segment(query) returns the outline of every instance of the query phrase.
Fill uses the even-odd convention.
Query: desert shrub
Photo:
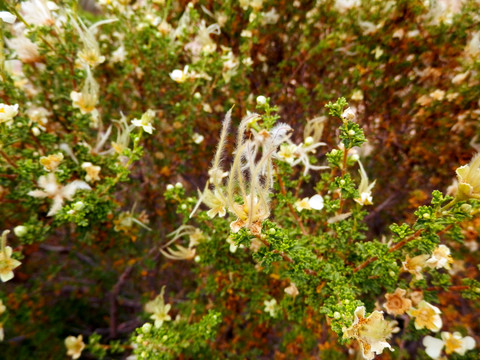
[[[82,1],[8,0],[0,5],[0,209],[3,231],[0,258],[0,352],[5,359],[106,358],[169,359],[232,359],[349,358],[355,353],[366,358],[475,358],[478,304],[478,175],[480,159],[477,155],[480,34],[478,1],[261,1]]]

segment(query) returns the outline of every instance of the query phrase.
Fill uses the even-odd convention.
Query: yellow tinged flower
[[[101,169],[101,167],[100,166],[96,166],[89,162],[85,162],[80,166],[86,171],[87,175],[85,176],[85,180],[88,182],[94,182],[100,180],[99,174]]]
[[[359,198],[354,199],[354,201],[363,206],[366,205],[372,205],[372,197],[371,192],[374,186],[376,181],[369,183],[369,180],[364,168],[361,162],[359,160],[358,162],[360,167],[359,172],[361,176],[361,181],[358,190],[360,194]]]
[[[192,248],[187,248],[183,246],[179,245],[176,245],[176,249],[171,248],[167,248],[168,252],[162,249],[160,250],[163,255],[168,258],[172,260],[190,260],[194,258],[196,253],[196,250]]]
[[[72,357],[72,359],[78,359],[81,355],[81,353],[85,347],[85,343],[83,341],[83,336],[81,335],[76,336],[78,337],[72,336],[68,336],[65,340],[65,345],[67,349],[67,355]]]
[[[277,309],[277,303],[276,299],[272,299],[268,301],[266,299],[264,302],[264,311],[270,314],[270,316],[275,317]]]
[[[6,246],[6,242],[7,234],[11,231],[5,230],[2,234],[1,238],[0,261],[0,281],[5,282],[11,280],[14,276],[13,270],[21,265],[21,262],[11,257],[12,253],[12,247]]]
[[[300,200],[296,201],[294,205],[297,211],[300,212],[303,210],[310,210],[312,209],[309,203],[309,198],[307,197]]]
[[[405,298],[406,290],[399,288],[397,288],[394,293],[385,295],[387,302],[383,305],[387,311],[387,313],[398,316],[399,315],[403,315],[406,311],[410,309],[412,305],[412,300]]]
[[[445,354],[449,355],[455,352],[463,356],[467,350],[472,350],[475,346],[475,341],[472,337],[468,336],[462,338],[461,334],[457,332],[452,333],[446,332],[441,332],[441,336],[445,344]]]
[[[4,305],[2,300],[0,298],[0,315],[2,315],[6,310],[6,306]]]
[[[423,276],[421,272],[424,267],[425,267],[427,259],[429,258],[429,256],[425,254],[421,254],[423,255],[419,255],[412,258],[411,259],[409,255],[407,255],[405,260],[406,261],[402,262],[403,266],[403,270],[410,273],[415,276],[415,280],[419,280],[423,279]]]
[[[13,105],[9,105],[1,103],[0,104],[0,125],[1,123],[5,123],[9,126],[12,122],[14,117],[17,115],[18,111],[18,104]]]
[[[407,312],[411,317],[415,318],[415,322],[414,325],[417,330],[421,329],[426,328],[434,332],[438,332],[441,328],[443,324],[441,317],[440,318],[441,311],[436,307],[423,300],[418,304],[417,308],[413,308]]]
[[[297,288],[295,283],[292,282],[290,285],[291,286],[286,287],[284,290],[285,293],[295,298],[299,293],[298,288]]]
[[[165,286],[163,286],[160,293],[154,300],[150,301],[145,304],[145,311],[152,314],[150,318],[155,321],[155,328],[160,328],[163,324],[163,322],[171,320],[171,316],[167,314],[171,308],[171,304],[165,304],[164,299],[164,294]]]
[[[441,332],[441,339],[436,338],[431,336],[426,336],[423,340],[423,344],[425,347],[425,353],[433,359],[440,359],[443,348],[445,347],[445,354],[450,355],[456,353],[463,356],[467,350],[471,350],[475,348],[475,341],[471,336],[462,337],[460,333],[456,332],[452,333],[446,332]]]
[[[460,167],[456,170],[458,182],[459,182],[458,186],[457,197],[458,200],[466,200],[470,198],[480,199],[480,153],[474,156],[469,164]]]
[[[277,152],[277,156],[282,160],[290,164],[291,164],[295,161],[296,155],[297,146],[294,144],[282,144],[279,151]]]
[[[391,323],[384,319],[383,312],[375,310],[367,317],[365,317],[365,307],[361,306],[356,308],[354,315],[354,322],[350,328],[343,330],[343,338],[354,338],[359,342],[364,359],[371,360],[375,357],[375,354],[381,354],[386,347],[393,351],[390,345],[386,340],[391,336],[393,329],[392,323]]]
[[[47,171],[55,171],[60,164],[64,157],[62,153],[56,153],[58,154],[53,154],[48,156],[44,156],[40,158],[40,163],[44,168]]]
[[[426,261],[426,264],[431,267],[434,268],[438,269],[443,268],[450,269],[452,262],[453,264],[453,259],[451,255],[450,254],[450,250],[447,246],[443,245],[439,245],[434,251],[431,258]]]

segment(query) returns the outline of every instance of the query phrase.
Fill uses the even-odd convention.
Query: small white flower
[[[297,147],[295,144],[281,144],[280,149],[277,153],[277,157],[286,162],[292,165],[294,162],[296,157],[296,153]]]
[[[13,105],[9,105],[1,103],[0,104],[0,124],[5,123],[9,126],[13,122],[13,118],[18,114],[18,104]]]
[[[160,293],[154,300],[150,301],[145,304],[145,311],[152,314],[150,319],[154,320],[156,328],[160,328],[163,324],[163,322],[171,320],[171,316],[167,314],[171,308],[171,304],[165,304],[164,299],[164,294],[165,286],[163,286]]]
[[[11,247],[6,245],[6,241],[7,236],[10,231],[8,230],[4,230],[1,236],[0,253],[0,281],[5,282],[11,280],[14,276],[13,270],[22,264],[21,262],[11,257],[13,251]]]
[[[203,142],[204,138],[204,136],[198,133],[194,133],[192,136],[192,139],[194,143],[199,144]]]
[[[152,134],[154,129],[152,126],[151,122],[152,122],[155,116],[155,112],[154,111],[149,109],[148,111],[143,114],[140,120],[136,119],[132,120],[132,124],[138,127],[142,127],[144,131],[150,134]]]
[[[295,207],[298,212],[300,212],[303,210],[311,210],[311,207],[309,203],[309,198],[307,197],[297,201],[294,204]]]
[[[322,210],[324,206],[324,200],[322,196],[318,194],[316,194],[309,199],[309,204],[312,209],[317,210]]]
[[[82,335],[78,335],[77,337],[72,336],[68,336],[65,340],[65,345],[67,349],[67,355],[72,357],[72,359],[78,359],[81,355],[82,352],[85,347],[85,343],[83,341],[83,337]]]
[[[7,23],[12,24],[15,22],[16,18],[17,17],[9,12],[5,11],[0,11],[0,18],[3,22]]]
[[[364,98],[363,92],[359,89],[358,89],[354,91],[351,96],[351,99],[355,101],[362,101]]]
[[[185,82],[188,76],[188,65],[186,65],[183,70],[177,69],[173,70],[169,75],[170,75],[171,79],[178,83],[182,83]]]
[[[361,176],[361,181],[358,190],[360,194],[359,198],[354,199],[354,201],[363,206],[366,205],[372,205],[372,197],[371,192],[376,182],[377,181],[373,181],[373,182],[369,184],[369,180],[364,168],[361,162],[359,160],[358,162],[360,167],[359,172]]]
[[[427,260],[426,264],[432,268],[440,269],[443,268],[449,269],[451,264],[453,261],[450,250],[447,246],[442,244],[437,247],[434,251],[431,258]]]
[[[65,186],[58,183],[54,173],[50,173],[46,176],[40,176],[38,182],[38,186],[44,190],[36,190],[30,191],[27,195],[38,198],[51,198],[53,202],[47,216],[54,216],[62,207],[65,199],[71,201],[77,190],[91,190],[91,187],[86,183],[84,181],[76,180]]]
[[[445,346],[445,352],[448,356],[453,353],[456,353],[463,356],[467,350],[471,350],[475,348],[475,341],[471,336],[462,337],[460,333],[456,332],[452,333],[446,332],[441,332],[441,339],[435,338],[431,336],[426,336],[423,340],[423,344],[425,347],[425,353],[433,359],[439,359],[441,355],[443,349]]]
[[[264,306],[264,311],[270,314],[270,316],[275,317],[277,309],[277,303],[276,299],[272,299],[268,301],[266,299],[264,302],[265,308]]]

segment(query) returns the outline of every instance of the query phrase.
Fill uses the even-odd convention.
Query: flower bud
[[[151,331],[152,327],[152,324],[147,322],[148,323],[143,324],[142,329],[143,333],[147,334]]]
[[[23,225],[18,225],[20,226],[16,226],[13,231],[16,236],[18,237],[22,237],[26,235],[28,231],[28,229],[27,227]]]
[[[266,98],[265,96],[261,95],[256,98],[256,101],[258,105],[262,105],[266,104],[267,99]]]

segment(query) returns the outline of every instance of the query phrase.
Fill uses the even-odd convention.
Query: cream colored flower
[[[216,189],[212,191],[206,188],[201,196],[201,199],[205,205],[206,205],[211,209],[206,213],[210,218],[214,218],[217,214],[220,217],[224,217],[226,214],[226,201],[223,195],[220,190]]]
[[[372,205],[372,197],[371,192],[376,182],[376,180],[369,184],[369,180],[364,168],[359,159],[358,162],[360,167],[359,172],[361,176],[361,181],[358,190],[360,194],[359,198],[354,199],[354,201],[363,206],[366,205]]]
[[[460,200],[465,200],[471,198],[480,199],[480,154],[476,154],[468,165],[461,166],[456,170],[458,182],[457,198]]]
[[[412,300],[405,298],[406,290],[399,288],[397,288],[394,293],[385,295],[387,301],[384,306],[388,313],[396,316],[403,315],[406,311],[410,309],[412,305]]]
[[[12,253],[12,249],[10,246],[6,246],[7,236],[10,231],[8,230],[4,230],[1,236],[0,253],[0,281],[5,282],[11,280],[14,276],[13,270],[22,264],[21,262],[11,257]]]
[[[426,262],[429,257],[429,255],[423,254],[419,255],[412,258],[411,259],[409,255],[407,255],[405,260],[406,261],[402,262],[403,266],[403,270],[410,273],[414,276],[416,280],[420,280],[423,279],[423,274],[421,273],[422,269],[426,266]]]
[[[277,310],[277,302],[274,298],[268,301],[266,299],[264,302],[264,311],[270,314],[270,316],[275,317]]]
[[[168,252],[162,249],[160,250],[163,255],[168,258],[172,260],[190,260],[194,258],[196,253],[196,250],[191,248],[187,248],[183,246],[179,245],[175,245],[177,249],[167,248]]]
[[[21,2],[21,12],[23,17],[25,21],[31,25],[44,26],[51,26],[55,24],[55,19],[52,13],[52,11],[58,10],[58,6],[52,1],[40,0],[30,0]]]
[[[88,182],[94,182],[100,180],[99,174],[101,169],[101,167],[100,166],[96,166],[89,162],[85,162],[80,166],[86,171],[87,175],[85,176],[85,180]]]
[[[438,89],[436,89],[436,90],[429,94],[429,95],[433,100],[440,101],[444,99],[445,95],[445,91]]]
[[[6,307],[1,299],[0,300],[0,316],[6,311]]]
[[[142,116],[140,120],[136,119],[132,120],[132,124],[136,126],[137,127],[142,127],[144,131],[150,134],[152,134],[154,129],[152,125],[152,121],[153,121],[155,117],[155,113],[153,110],[149,109]]]
[[[294,206],[298,212],[301,212],[303,210],[310,210],[312,209],[309,203],[309,198],[307,197],[297,201],[294,204]]]
[[[174,70],[169,74],[171,79],[178,83],[182,83],[186,81],[188,77],[188,70],[189,66],[187,65],[186,65],[183,70],[177,69]]]
[[[465,79],[469,76],[470,72],[469,70],[463,73],[460,73],[456,75],[452,78],[452,84],[457,85],[458,85],[465,81]]]
[[[21,36],[15,37],[7,40],[6,42],[9,48],[11,48],[16,54],[18,58],[24,63],[29,64],[37,62],[41,59],[40,54],[38,50],[38,46],[34,43],[28,38],[22,35]]]
[[[350,328],[343,330],[343,338],[354,338],[359,342],[362,352],[363,357],[368,360],[372,360],[375,356],[375,354],[381,354],[386,347],[393,351],[390,345],[386,340],[391,336],[393,329],[392,324],[384,319],[383,312],[375,310],[365,319],[365,307],[361,306],[356,308],[354,315],[354,322]]]
[[[277,153],[277,157],[286,162],[290,164],[293,164],[295,160],[297,147],[295,144],[281,144],[280,149]]]
[[[100,50],[100,46],[95,38],[95,34],[96,28],[102,25],[113,22],[118,21],[115,19],[109,19],[100,21],[87,28],[80,18],[72,18],[72,24],[76,29],[83,44],[83,48],[78,54],[79,60],[82,65],[93,68],[105,61],[105,56],[101,55]]]
[[[213,168],[208,171],[209,178],[209,182],[214,185],[217,186],[220,184],[221,184],[222,180],[228,176],[229,174],[229,172],[227,171],[223,171],[222,169],[214,168]]]
[[[67,355],[72,357],[72,359],[78,359],[81,355],[82,352],[85,347],[85,343],[83,341],[83,336],[81,335],[76,336],[78,337],[72,336],[68,336],[65,340],[65,345],[67,349]]]
[[[445,352],[448,356],[453,353],[457,353],[463,356],[467,350],[471,350],[475,348],[475,342],[474,338],[470,337],[471,336],[462,337],[460,333],[456,332],[452,333],[446,332],[442,332],[441,337],[445,344]]]
[[[40,163],[44,168],[47,171],[54,171],[57,169],[64,157],[62,153],[58,153],[56,154],[52,154],[48,156],[44,156],[40,158]]]
[[[91,190],[90,186],[86,183],[84,181],[76,180],[65,186],[58,183],[54,173],[50,173],[46,176],[40,176],[38,182],[38,186],[44,190],[33,190],[28,193],[29,196],[40,198],[44,198],[48,197],[54,200],[47,216],[54,216],[62,207],[65,199],[71,201],[77,190]]]
[[[87,76],[81,92],[72,91],[70,94],[70,97],[72,101],[72,105],[76,108],[80,109],[81,113],[84,114],[93,113],[97,104],[98,100],[99,92],[99,87],[97,83],[93,77],[88,66],[87,69]]]
[[[445,346],[445,353],[450,356],[453,352],[463,356],[466,351],[474,349],[475,345],[475,341],[472,337],[468,336],[462,338],[461,334],[457,332],[452,333],[446,332],[441,332],[441,339],[435,338],[431,336],[426,336],[423,340],[423,344],[426,348],[425,351],[431,358],[435,359],[439,359],[441,355],[443,349]]]
[[[349,121],[353,121],[355,119],[356,115],[353,109],[349,107],[348,108],[344,110],[341,116],[342,116],[342,118]]]
[[[46,108],[42,107],[32,106],[26,112],[30,120],[38,124],[43,128],[48,122],[48,118],[51,114]]]
[[[358,89],[354,91],[351,96],[351,99],[355,101],[362,101],[364,98],[363,92],[359,89]]]
[[[453,259],[450,254],[450,250],[447,246],[442,244],[437,247],[434,251],[431,257],[431,258],[426,261],[426,265],[433,268],[439,269],[441,268],[450,269],[452,262],[453,264]]]
[[[291,282],[289,286],[284,289],[284,292],[289,295],[295,298],[295,297],[299,295],[299,293],[298,288],[297,288],[295,283]]]
[[[441,311],[436,307],[423,300],[418,304],[417,308],[411,308],[407,313],[412,317],[416,319],[414,325],[417,330],[421,329],[426,328],[432,331],[437,332],[440,330],[443,324],[441,317],[440,318]]]
[[[201,144],[203,142],[204,138],[204,136],[198,133],[194,133],[192,136],[192,138],[193,142],[197,144]]]
[[[13,118],[18,114],[18,104],[13,105],[9,105],[1,103],[0,104],[0,124],[5,123],[9,126],[13,122]]]
[[[153,300],[146,303],[144,308],[146,312],[152,314],[150,317],[154,322],[156,328],[160,328],[165,321],[171,321],[171,316],[167,314],[171,308],[171,304],[165,304],[164,299],[164,294],[165,286],[163,286],[161,291],[159,295]]]
[[[412,301],[413,305],[418,305],[423,299],[423,292],[420,290],[416,290],[418,291],[412,291],[409,296]]]

